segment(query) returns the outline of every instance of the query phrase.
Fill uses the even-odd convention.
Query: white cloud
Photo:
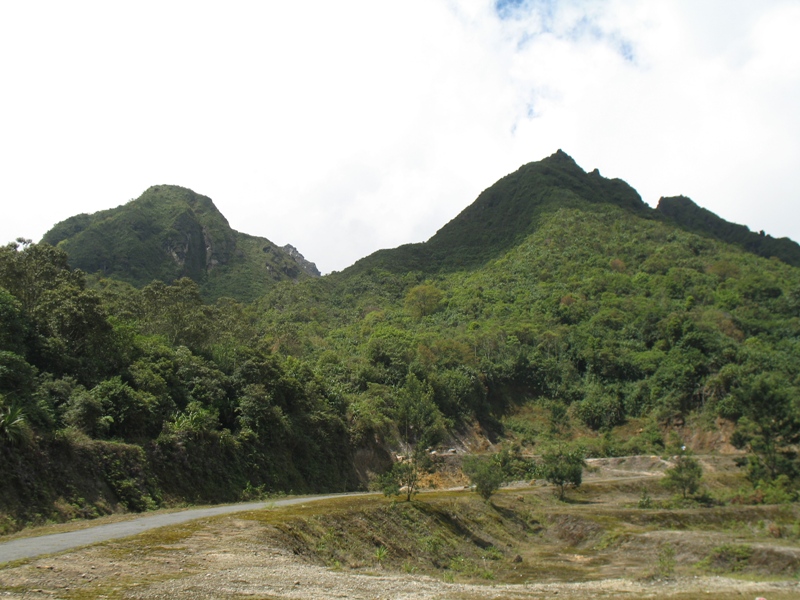
[[[798,186],[800,77],[800,4],[793,2],[614,0],[599,2],[522,2],[501,20],[490,0],[412,0],[399,4],[344,0],[340,2],[271,3],[141,2],[127,7],[101,2],[3,4],[0,15],[0,157],[1,234],[7,241],[19,235],[37,238],[60,219],[121,204],[155,183],[176,183],[210,196],[236,229],[294,245],[324,271],[343,268],[374,250],[428,238],[502,175],[563,148],[584,167],[627,180],[653,205],[661,195],[684,193],[725,218],[800,240],[800,224],[791,218]]]

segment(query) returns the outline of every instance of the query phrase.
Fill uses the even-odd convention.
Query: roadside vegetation
[[[639,509],[636,505],[637,486],[650,485],[657,503],[668,506],[671,499],[652,480],[625,488],[587,482],[568,504],[560,501],[550,488],[530,488],[507,490],[494,494],[489,504],[479,498],[448,493],[425,494],[412,503],[365,500],[333,510],[309,506],[294,518],[277,512],[259,517],[276,528],[279,538],[297,555],[313,559],[335,569],[374,569],[376,552],[380,549],[382,568],[407,573],[431,574],[449,581],[541,582],[594,580],[615,577],[648,580],[659,578],[717,574],[793,579],[800,570],[800,532],[796,524],[800,515],[796,506],[751,506],[663,508]]]

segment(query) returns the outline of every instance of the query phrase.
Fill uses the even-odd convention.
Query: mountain
[[[60,223],[46,238],[58,246],[19,243],[0,248],[0,481],[0,510],[23,523],[73,506],[58,519],[119,507],[140,510],[166,502],[232,501],[273,491],[339,491],[361,486],[391,466],[393,454],[414,444],[465,451],[507,441],[540,455],[559,445],[596,456],[669,453],[673,443],[704,451],[741,449],[745,470],[727,475],[738,497],[800,499],[800,376],[800,268],[791,265],[789,249],[779,261],[759,255],[773,250],[749,246],[751,235],[684,200],[666,200],[653,210],[626,183],[583,171],[567,154],[559,152],[502,178],[426,242],[378,252],[337,274],[313,278],[293,252],[232,231],[208,199],[181,188],[157,187],[129,205]],[[286,268],[253,303],[204,303],[189,280],[134,289],[126,285],[87,286],[84,274],[68,269],[69,261],[86,260],[94,271],[119,272],[143,284],[155,274],[169,281],[184,273],[228,290],[247,283],[247,269],[262,279],[266,261],[280,255]]]
[[[264,238],[249,235],[235,231],[209,198],[182,187],[167,185],[152,186],[138,198],[116,208],[90,214],[79,214],[59,223],[46,233],[41,241],[61,248],[67,252],[71,266],[89,273],[125,281],[139,288],[157,279],[168,282],[187,276],[196,281],[207,299],[229,296],[242,301],[249,301],[261,295],[276,282],[319,276],[318,269],[291,246],[281,248]]]
[[[800,266],[800,245],[788,238],[775,238],[763,232],[751,232],[747,226],[728,222],[711,212],[699,206],[687,197],[661,197],[657,210],[668,217],[684,229],[709,237],[713,237],[736,245],[747,251],[767,258],[774,257],[794,266]]]
[[[476,200],[442,228],[427,242],[407,245],[391,250],[381,250],[357,262],[352,268],[357,271],[372,268],[380,268],[395,272],[409,271],[444,272],[478,266],[512,248],[535,230],[542,215],[549,210],[574,205],[576,201],[616,205],[646,218],[653,212],[642,200],[638,193],[622,180],[602,178],[597,170],[587,174],[561,149],[544,160],[524,165],[515,172],[504,177],[480,194]]]
[[[635,216],[647,219],[668,220],[685,230],[737,245],[746,251],[766,257],[774,256],[791,265],[800,266],[800,245],[788,238],[776,239],[768,235],[751,233],[746,226],[730,223],[707,210],[699,207],[687,198],[663,198],[656,209],[649,207],[632,187],[620,179],[605,179],[596,169],[587,173],[565,152],[560,151],[540,161],[527,164],[500,180],[480,194],[476,200],[426,242],[401,246],[395,249],[378,251],[356,263],[351,269],[357,272],[373,268],[394,272],[417,271],[430,273],[447,272],[480,266],[490,259],[501,256],[537,230],[542,220],[549,212],[587,202],[593,205],[616,206]]]

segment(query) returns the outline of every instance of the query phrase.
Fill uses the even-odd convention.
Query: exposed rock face
[[[313,277],[320,277],[321,274],[314,263],[307,260],[304,257],[296,248],[289,244],[282,247],[282,249],[285,252],[294,260],[295,260],[302,270],[309,275]]]

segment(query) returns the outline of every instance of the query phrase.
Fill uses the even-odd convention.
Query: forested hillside
[[[800,270],[780,260],[761,257],[709,234],[693,233],[646,205],[626,183],[583,171],[562,152],[502,179],[428,242],[380,252],[339,273],[320,278],[280,282],[250,305],[226,297],[204,303],[198,285],[187,277],[168,284],[156,280],[140,289],[108,278],[92,282],[68,267],[67,247],[17,242],[0,250],[0,478],[0,509],[15,521],[108,511],[120,503],[135,511],[165,502],[233,500],[257,491],[345,490],[364,485],[364,474],[389,468],[388,450],[440,443],[456,432],[478,427],[494,441],[511,440],[532,450],[579,438],[589,453],[599,455],[664,451],[667,431],[683,425],[714,430],[722,419],[736,427],[732,442],[747,453],[746,472],[753,486],[777,486],[790,496],[796,493],[800,370]]]
[[[794,266],[800,266],[800,246],[795,242],[787,238],[774,238],[762,231],[758,233],[751,232],[747,226],[730,223],[711,212],[697,205],[689,198],[680,196],[660,199],[657,210],[671,219],[683,228],[708,237],[714,237],[736,245],[750,252],[769,258],[774,256],[785,262]]]
[[[320,275],[313,263],[309,263],[294,249],[281,248],[266,239],[234,231],[209,198],[177,186],[161,185],[151,187],[138,198],[118,207],[93,214],[79,214],[55,225],[44,237],[42,242],[61,248],[67,253],[69,264],[89,274],[125,281],[139,288],[157,279],[169,283],[184,277],[190,278],[198,284],[204,298],[212,301],[220,297],[233,297],[240,301],[250,301],[267,291],[276,281],[301,279]]]

